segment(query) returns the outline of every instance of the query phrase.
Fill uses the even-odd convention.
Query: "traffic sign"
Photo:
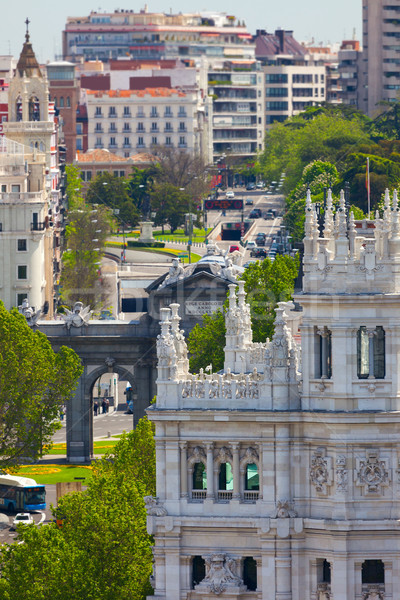
[[[243,199],[223,199],[219,200],[213,199],[208,199],[204,201],[204,206],[205,210],[243,210]]]
[[[192,240],[188,240],[188,245],[191,246],[192,244]]]

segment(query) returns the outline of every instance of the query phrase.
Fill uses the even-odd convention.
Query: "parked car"
[[[229,253],[235,252],[236,251],[240,251],[240,250],[239,246],[235,245],[231,245],[229,248]]]
[[[248,205],[253,205],[254,203],[253,199],[249,197],[247,197],[245,201],[245,204]]]
[[[256,240],[256,246],[265,246],[266,242],[266,238],[262,237],[257,237]]]
[[[243,267],[246,268],[253,264],[256,264],[260,261],[256,260],[250,260],[245,263],[244,263]]]
[[[256,219],[256,218],[260,218],[262,215],[261,209],[255,208],[253,209],[252,209],[249,215],[249,218]]]
[[[20,523],[27,525],[34,524],[34,522],[33,518],[30,513],[17,513],[12,523],[11,530],[15,530],[17,525]]]
[[[250,256],[252,257],[259,258],[266,258],[267,254],[267,250],[266,252],[265,248],[255,248],[250,252]]]
[[[256,187],[255,183],[251,183],[253,182],[249,183],[248,183],[246,187],[246,190],[252,190],[256,189]]]
[[[235,196],[234,192],[232,191],[227,191],[225,195],[227,199],[233,199]]]

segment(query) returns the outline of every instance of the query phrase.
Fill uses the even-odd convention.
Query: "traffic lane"
[[[110,436],[118,435],[124,431],[130,432],[133,428],[133,416],[126,414],[122,411],[116,411],[97,415],[93,420],[93,439],[102,439],[110,434]],[[66,436],[67,432],[65,420],[61,422],[61,429],[56,432],[53,437],[53,443],[66,443]]]
[[[19,536],[17,531],[12,529],[12,523],[17,513],[0,513],[0,544],[11,544],[17,541]],[[45,511],[30,512],[33,518],[36,526],[43,524],[52,520],[50,508]],[[56,496],[55,486],[46,486],[46,502],[48,502],[48,487],[54,487],[54,505]]]

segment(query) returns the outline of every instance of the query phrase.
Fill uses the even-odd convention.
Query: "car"
[[[263,237],[258,238],[257,236],[256,241],[256,245],[259,246],[265,246],[266,242],[266,239]]]
[[[246,185],[246,190],[252,190],[256,189],[256,184],[251,182]]]
[[[245,263],[244,263],[243,267],[246,268],[253,264],[256,264],[260,261],[256,260],[250,260]]]
[[[252,257],[259,258],[266,258],[267,254],[265,248],[254,248],[250,253],[251,258]]]
[[[226,198],[228,199],[232,199],[236,196],[235,195],[233,191],[227,191],[225,195]]]
[[[13,520],[11,528],[13,530],[15,530],[17,525],[21,523],[25,525],[35,524],[33,518],[30,513],[17,513],[17,514]]]
[[[256,186],[257,189],[263,189],[265,187],[265,183],[262,181],[261,181],[257,183]]]
[[[255,209],[252,209],[249,215],[249,218],[253,219],[260,218],[262,215],[261,209],[253,208]]]
[[[249,250],[256,247],[256,242],[254,241],[248,241],[246,247]]]
[[[253,199],[249,197],[247,197],[245,201],[245,204],[248,205],[253,205],[254,203]]]
[[[266,239],[266,233],[264,232],[258,232],[256,236],[256,238],[261,238]]]
[[[240,250],[239,246],[235,245],[231,245],[229,248],[229,253],[236,252],[234,251],[239,251],[240,253]]]
[[[268,220],[276,218],[275,217],[275,211],[271,209],[270,209],[268,210],[267,210],[264,216],[264,219]]]

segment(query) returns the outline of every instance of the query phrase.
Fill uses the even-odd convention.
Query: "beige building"
[[[388,3],[383,0],[363,0],[363,56],[362,83],[363,87],[359,107],[371,117],[376,116],[381,110],[378,104],[381,101],[391,101],[398,100],[400,88],[400,65],[398,40],[400,36],[400,0],[394,0]]]
[[[208,368],[196,375],[189,372],[187,350],[179,325],[179,304],[161,309],[161,332],[157,342],[158,362],[157,401],[147,411],[156,428],[157,498],[146,498],[149,531],[154,537],[154,597],[158,600],[199,600],[223,598],[235,600],[394,600],[398,597],[400,564],[399,442],[400,406],[399,360],[400,276],[400,214],[396,195],[386,195],[383,219],[356,224],[351,215],[347,219],[344,192],[335,216],[329,191],[325,213],[324,238],[320,238],[316,211],[307,195],[304,248],[304,287],[295,300],[302,306],[301,347],[297,344],[294,325],[299,314],[289,303],[278,303],[273,338],[263,343],[252,343],[250,308],[246,303],[244,282],[231,283],[226,320],[225,367],[219,374]]]

